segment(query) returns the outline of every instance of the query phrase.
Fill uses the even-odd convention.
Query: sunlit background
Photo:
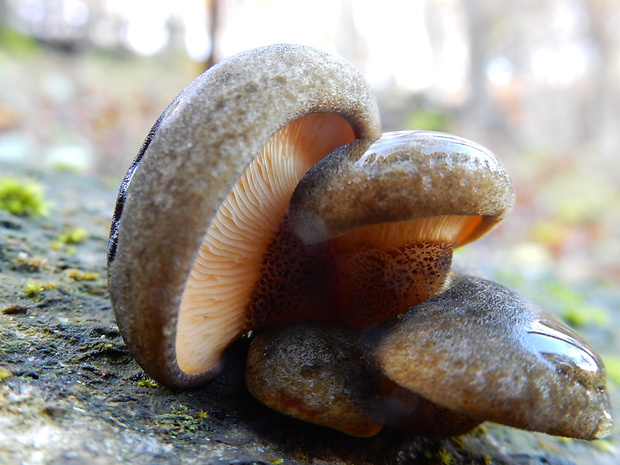
[[[0,163],[77,171],[117,184],[152,124],[171,99],[194,77],[211,64],[242,50],[277,42],[295,42],[313,45],[346,58],[362,71],[378,94],[385,130],[416,128],[449,131],[486,145],[499,155],[514,179],[519,198],[514,212],[494,234],[462,252],[468,256],[480,256],[504,281],[549,282],[549,295],[574,305],[605,306],[604,297],[582,299],[574,286],[615,288],[620,277],[620,176],[618,156],[620,149],[620,6],[613,0],[525,0],[517,2],[486,0],[296,0],[0,0]]]

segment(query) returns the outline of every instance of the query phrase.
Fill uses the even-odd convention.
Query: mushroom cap
[[[245,374],[246,384],[250,393],[264,404],[281,412],[309,422],[333,428],[354,436],[373,436],[383,427],[383,418],[380,409],[378,386],[378,374],[359,342],[359,334],[353,329],[342,325],[307,322],[299,322],[260,334],[253,341],[249,350]]]
[[[219,353],[189,370],[179,367],[178,321],[183,294],[206,234],[230,192],[274,134],[292,122],[310,114],[329,114],[337,130],[327,131],[328,137],[335,136],[325,153],[355,138],[371,136],[379,132],[379,119],[375,100],[361,75],[347,62],[310,47],[284,44],[264,47],[236,55],[212,67],[188,85],[163,113],[149,134],[141,150],[121,185],[110,236],[108,259],[108,278],[110,294],[120,331],[130,351],[145,371],[157,381],[169,386],[188,386],[201,383],[217,373]],[[221,329],[211,315],[194,317],[193,324]],[[193,340],[210,337],[197,331]]]
[[[420,227],[432,234],[435,229],[446,228],[446,235],[457,235],[456,247],[471,242],[487,232],[506,216],[514,202],[514,193],[510,179],[497,158],[487,149],[466,139],[442,133],[426,131],[401,131],[356,141],[339,148],[316,164],[301,180],[292,196],[289,212],[289,220],[294,230],[305,243],[316,243],[339,236],[359,228],[391,222],[402,222],[430,218],[441,218]],[[457,222],[456,226],[451,224],[455,217]]]
[[[583,439],[602,438],[609,434],[612,424],[609,396],[605,388],[606,373],[600,358],[592,347],[558,319],[526,299],[498,284],[479,278],[462,275],[455,278],[450,288],[432,299],[412,308],[402,317],[381,324],[364,335],[364,343],[375,355],[383,373],[396,383],[434,402],[472,418],[492,421],[520,428]]]
[[[253,340],[249,349],[245,373],[246,384],[250,393],[261,402],[273,409],[302,420],[332,428],[354,436],[372,436],[380,431],[383,424],[412,435],[439,436],[453,436],[466,433],[482,422],[432,402],[422,396],[400,386],[379,373],[375,362],[365,348],[360,344],[358,332],[350,327],[337,324],[309,322],[297,322],[261,333]]]

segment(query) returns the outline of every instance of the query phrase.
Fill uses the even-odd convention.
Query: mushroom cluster
[[[240,336],[252,334],[244,376],[249,392],[264,404],[295,417],[358,436],[373,436],[386,425],[412,434],[458,435],[487,420],[525,429],[585,439],[603,438],[611,430],[612,420],[602,360],[587,342],[548,312],[498,284],[453,270],[452,250],[484,235],[506,216],[515,199],[510,179],[496,157],[484,147],[458,137],[435,132],[409,131],[381,134],[376,102],[364,79],[345,61],[310,47],[282,44],[240,53],[214,66],[189,84],[158,119],[121,185],[110,235],[108,262],[109,290],[118,325],[129,350],[145,371],[158,382],[171,387],[188,387],[207,382],[220,372],[224,352]]]

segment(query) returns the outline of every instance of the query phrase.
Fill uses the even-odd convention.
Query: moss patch
[[[44,189],[43,185],[31,180],[21,179],[14,177],[0,177],[0,209],[7,211],[12,214],[20,216],[39,217],[47,215],[48,203],[44,198]]]
[[[28,281],[24,287],[23,290],[27,297],[35,297],[42,293],[43,291],[51,289],[55,289],[59,286],[53,283],[46,283],[38,281]]]

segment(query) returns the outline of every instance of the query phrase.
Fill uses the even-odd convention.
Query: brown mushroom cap
[[[498,284],[479,278],[458,275],[450,288],[432,299],[411,309],[403,316],[378,326],[365,335],[365,344],[375,355],[383,373],[399,385],[443,406],[472,418],[487,420],[525,429],[584,439],[602,438],[609,434],[612,424],[609,398],[605,386],[605,370],[599,357],[591,346],[555,317],[529,301]]]
[[[355,231],[346,241],[353,248],[370,241],[384,245],[407,243],[412,240],[441,239],[459,246],[472,241],[484,234],[505,217],[514,204],[514,193],[509,177],[495,156],[484,147],[459,137],[430,131],[401,131],[363,140],[358,140],[338,149],[312,168],[299,183],[293,195],[289,212],[289,220],[294,230],[305,243],[316,243]],[[394,223],[386,228],[385,223]]]
[[[299,419],[335,429],[354,436],[372,436],[380,431],[385,420],[386,425],[412,435],[443,436],[452,436],[466,433],[482,422],[434,403],[398,385],[378,372],[376,365],[367,352],[360,344],[358,332],[351,328],[337,324],[306,322],[298,322],[261,333],[252,342],[248,354],[245,378],[249,392],[264,404],[274,409]]]
[[[378,385],[378,374],[360,344],[357,331],[344,326],[325,323],[299,322],[259,334],[250,346],[245,374],[246,384],[250,393],[264,404],[276,410],[306,421],[330,427],[354,436],[373,436],[383,427],[383,418],[380,408]]]
[[[229,275],[240,276],[239,270],[231,268],[233,259],[216,264],[217,276],[197,270],[196,265],[202,260],[211,263],[209,254],[213,247],[247,256],[262,256],[264,241],[256,239],[263,233],[273,237],[272,223],[266,228],[252,229],[269,203],[282,204],[286,214],[288,184],[271,199],[260,196],[274,193],[269,183],[281,175],[270,174],[271,161],[247,171],[275,134],[297,119],[294,128],[285,129],[282,138],[267,148],[267,160],[279,159],[279,153],[287,152],[295,159],[290,191],[308,166],[334,148],[359,137],[369,137],[379,132],[379,122],[375,100],[363,78],[345,61],[309,47],[289,45],[275,45],[239,54],[211,68],[196,79],[175,99],[155,125],[121,187],[110,238],[108,278],[111,298],[120,330],[129,349],[146,372],[161,383],[171,386],[188,386],[202,382],[216,374],[222,349],[243,329],[243,316],[237,307],[244,299],[237,294],[252,293],[250,280],[234,284]],[[184,304],[190,274],[195,283],[209,279],[225,283],[214,299],[227,302],[232,296],[234,304],[200,310],[197,305]],[[307,151],[307,140],[320,140],[317,148]],[[201,342],[211,337],[219,340],[213,344]],[[219,318],[231,310],[236,316]],[[188,308],[192,316],[184,317],[184,308]],[[240,189],[230,194],[236,184]],[[289,168],[281,164],[282,173]],[[254,192],[243,199],[243,193]],[[204,240],[212,232],[212,240]]]
[[[442,133],[423,131],[403,131],[355,141],[339,148],[321,160],[299,182],[291,199],[288,221],[295,234],[306,244],[319,244],[329,240],[332,246],[338,286],[336,293],[339,303],[340,322],[362,329],[375,325],[437,295],[445,288],[449,275],[453,249],[483,235],[504,218],[514,203],[514,194],[509,177],[495,156],[486,149],[465,139]]]

